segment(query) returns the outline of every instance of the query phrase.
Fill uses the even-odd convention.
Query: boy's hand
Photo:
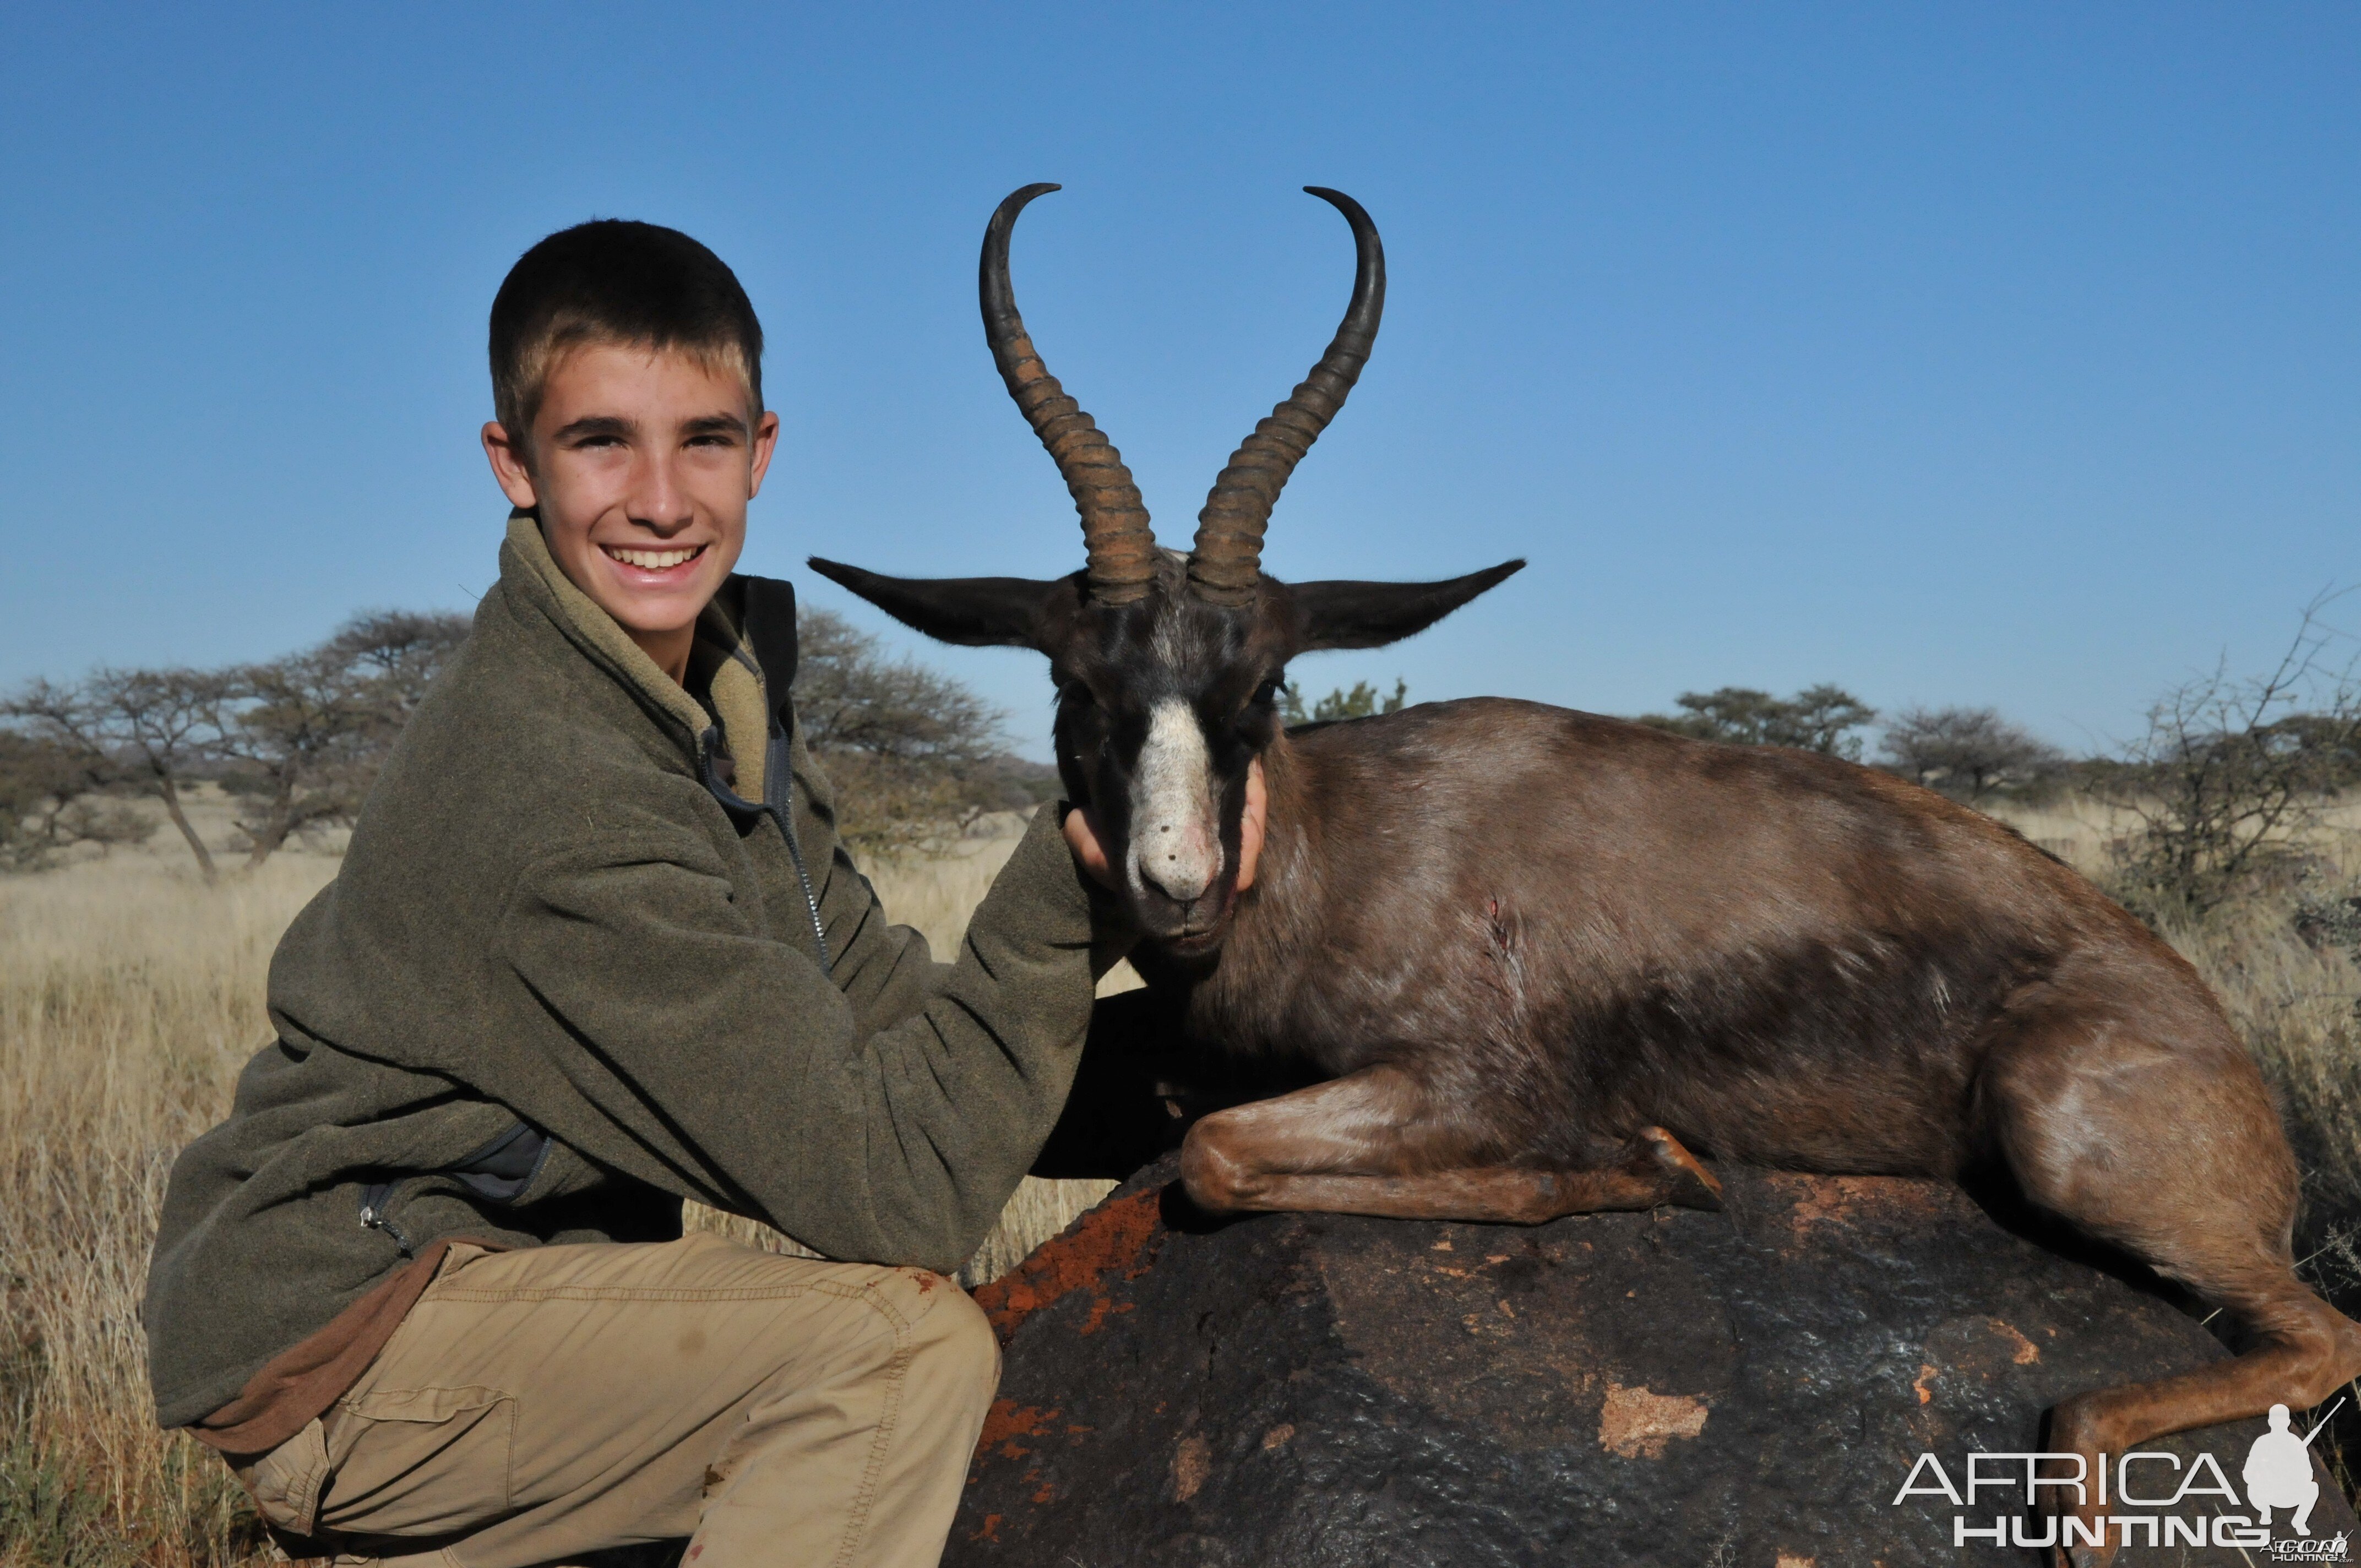
[[[1257,757],[1250,762],[1241,820],[1239,862],[1236,888],[1241,894],[1252,886],[1256,878],[1266,833],[1267,791],[1261,760]]]
[[[1240,827],[1239,867],[1235,886],[1240,893],[1249,889],[1255,881],[1266,831],[1267,793],[1261,761],[1257,757],[1250,763]],[[1060,828],[1079,867],[1092,879],[1111,890],[1121,891],[1123,879],[1112,866],[1097,830],[1095,817],[1087,806],[1076,806],[1068,810]]]
[[[1111,890],[1120,891],[1121,880],[1113,870],[1098,835],[1093,813],[1086,806],[1070,806],[1062,820],[1061,831],[1079,867],[1092,880]]]

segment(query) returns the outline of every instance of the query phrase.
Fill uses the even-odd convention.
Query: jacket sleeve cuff
[[[970,923],[969,943],[985,940],[1019,947],[1060,949],[1087,948],[1093,938],[1093,902],[1088,885],[1062,836],[1060,808],[1053,803],[1041,807]]]

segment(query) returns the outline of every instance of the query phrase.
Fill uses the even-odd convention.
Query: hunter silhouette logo
[[[2312,1464],[2309,1445],[2328,1422],[2325,1416],[2301,1440],[2291,1431],[2289,1407],[2275,1403],[2268,1411],[2269,1430],[2252,1443],[2242,1473],[2250,1506],[2256,1510],[2257,1523],[2268,1527],[2273,1508],[2292,1508],[2290,1527],[2298,1537],[2306,1535],[2311,1513],[2321,1490]]]
[[[2158,1450],[2101,1457],[2096,1466],[2072,1453],[1970,1453],[1961,1481],[1955,1481],[1933,1453],[1921,1453],[1892,1502],[1897,1507],[1912,1497],[1940,1497],[1961,1510],[1951,1518],[1952,1544],[2075,1549],[2132,1546],[2267,1547],[2273,1562],[2345,1563],[2351,1553],[2344,1532],[2315,1540],[2307,1533],[2321,1492],[2310,1444],[2344,1402],[2342,1398],[2300,1437],[2283,1403],[2270,1408],[2268,1430],[2251,1443],[2240,1474],[2250,1515],[2236,1511],[2242,1499],[2213,1455],[2201,1453],[2185,1469],[2179,1455]],[[2288,1509],[2289,1538],[2272,1541],[2272,1513]],[[2022,1510],[1976,1517],[1971,1511],[1997,1501]]]

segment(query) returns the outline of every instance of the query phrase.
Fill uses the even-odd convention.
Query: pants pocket
[[[312,1535],[317,1516],[321,1493],[330,1470],[322,1421],[315,1417],[300,1431],[275,1448],[243,1463],[232,1462],[233,1472],[253,1497],[265,1521],[278,1530],[300,1537]]]
[[[318,1525],[324,1530],[360,1535],[434,1534],[473,1529],[510,1510],[517,1405],[511,1394],[485,1387],[429,1387],[404,1389],[373,1388],[340,1405],[326,1439],[334,1477],[318,1509]]]

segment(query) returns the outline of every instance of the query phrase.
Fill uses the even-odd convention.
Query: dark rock
[[[1924,1453],[1963,1489],[1969,1453],[2037,1450],[2044,1409],[2077,1390],[2188,1369],[2225,1354],[2201,1324],[2158,1298],[2005,1231],[1954,1187],[1930,1182],[1726,1171],[1728,1212],[1584,1216],[1531,1228],[1289,1214],[1213,1224],[1191,1218],[1166,1160],[1137,1178],[978,1298],[1002,1332],[1006,1369],[945,1561],[955,1567],[1128,1568],[1132,1565],[1653,1564],[1696,1568],[2035,1562],[2034,1552],[1953,1542],[1954,1515],[1982,1530],[2011,1515],[2039,1532],[2016,1495],[1987,1487],[1971,1508],[1934,1495],[1894,1500]],[[2235,1487],[2258,1420],[2147,1444],[2191,1466],[2208,1453]],[[2272,1562],[2270,1547],[2213,1546],[2123,1551],[2119,1564]],[[2361,1537],[2349,1508],[2324,1475],[2311,1533]],[[2178,1508],[2110,1510],[2187,1519],[2247,1512],[2241,1500],[2193,1494]],[[2179,1485],[2153,1460],[2132,1473],[2142,1496]]]

